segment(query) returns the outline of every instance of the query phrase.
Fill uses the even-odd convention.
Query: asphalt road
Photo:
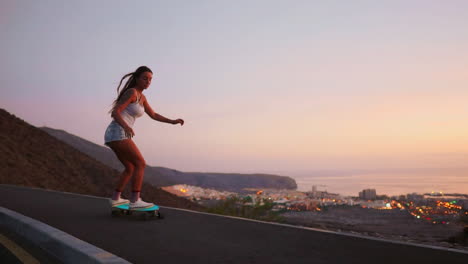
[[[329,233],[306,230],[288,227],[202,214],[166,208],[160,209],[166,219],[146,221],[142,221],[132,216],[111,217],[108,201],[102,198],[95,198],[28,188],[0,185],[0,205],[50,225],[134,263],[309,263],[357,263],[361,264],[408,263],[468,263],[468,254],[378,241]]]

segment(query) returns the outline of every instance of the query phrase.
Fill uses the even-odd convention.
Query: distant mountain
[[[145,170],[145,181],[159,187],[180,184],[184,184],[226,191],[238,192],[243,193],[245,188],[261,188],[284,189],[296,189],[297,187],[295,180],[289,177],[265,174],[244,174],[222,173],[209,173],[183,172],[167,168],[147,166]],[[45,127],[40,128],[53,136],[72,146],[82,152],[111,167],[120,170],[124,168],[114,154],[108,147],[101,146],[61,130]]]
[[[0,109],[0,184],[8,184],[19,185],[77,193],[109,197],[112,193],[119,175],[118,171],[109,167],[43,131],[8,113],[5,109]],[[201,209],[202,207],[183,198],[178,197],[144,182],[142,190],[142,197],[146,200],[155,202],[161,205],[191,209]],[[129,197],[128,188],[123,194]]]

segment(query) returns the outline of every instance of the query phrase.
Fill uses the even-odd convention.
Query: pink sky
[[[146,117],[137,120],[135,140],[149,164],[187,171],[248,172],[289,172],[320,169],[444,167],[466,167],[468,154],[468,32],[468,3],[464,1],[394,1],[388,2],[360,1],[350,4],[331,1],[320,3],[309,1],[203,1],[195,3],[188,1],[141,1],[136,4],[125,1],[82,1],[65,5],[59,1],[1,1],[0,30],[2,37],[0,72],[3,86],[0,107],[36,126],[46,126],[64,130],[99,144],[103,144],[103,135],[110,118],[107,113],[120,77],[142,65],[148,65],[156,74],[146,95],[155,110],[170,118],[184,118],[187,124],[183,127],[157,123]]]

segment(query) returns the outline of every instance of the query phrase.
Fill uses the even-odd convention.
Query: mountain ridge
[[[147,165],[145,169],[145,181],[155,186],[159,187],[180,184],[185,184],[225,191],[238,192],[240,193],[247,192],[243,189],[250,188],[292,189],[297,189],[297,184],[293,178],[285,176],[258,173],[252,174],[230,173],[183,172],[178,170],[162,167],[155,167]],[[111,149],[97,144],[62,130],[45,127],[41,127],[42,130],[70,145],[78,150],[115,169],[122,171],[123,167],[114,154]]]
[[[116,170],[109,167],[52,136],[40,129],[31,125],[19,118],[0,108],[0,184],[6,184],[19,185],[61,191],[106,197],[110,197],[120,174]],[[188,200],[166,192],[145,182],[142,187],[142,195],[145,200],[154,202],[161,205],[202,211],[203,207]],[[129,198],[129,185],[123,194]]]

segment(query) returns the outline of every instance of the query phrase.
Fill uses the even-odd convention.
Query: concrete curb
[[[52,256],[65,263],[97,263],[128,264],[129,262],[108,252],[94,246],[77,238],[57,229],[38,221],[0,206],[0,227],[8,230],[34,244]]]

